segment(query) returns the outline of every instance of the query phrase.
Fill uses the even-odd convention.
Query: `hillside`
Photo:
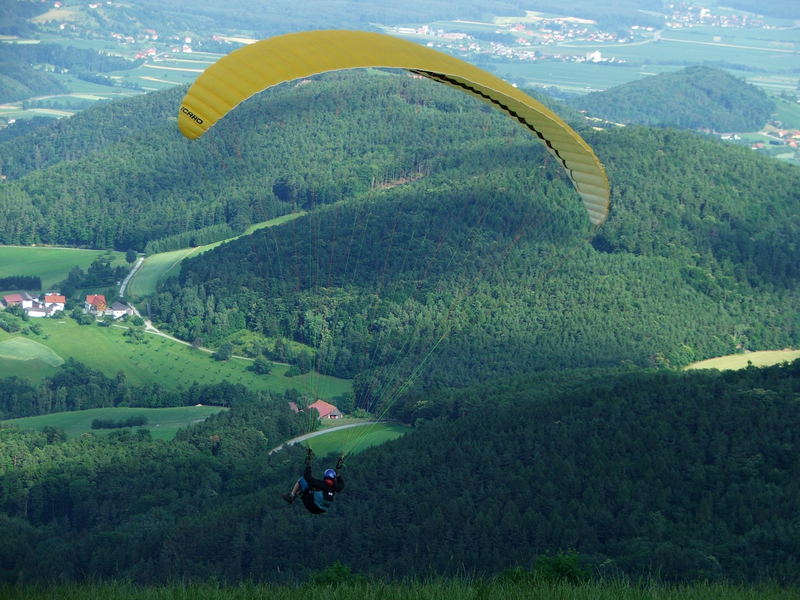
[[[527,133],[487,107],[477,108],[477,101],[439,85],[405,76],[349,74],[334,74],[308,84],[288,84],[249,101],[215,128],[215,136],[191,144],[177,132],[174,119],[182,90],[172,90],[91,108],[75,117],[0,146],[4,158],[2,170],[12,181],[2,188],[0,239],[1,243],[44,243],[142,249],[148,241],[227,222],[237,233],[247,225],[288,212],[312,196],[323,203],[364,193],[377,184],[423,171],[441,170],[455,144],[477,143],[485,129],[498,145],[509,138],[530,140]],[[298,195],[278,197],[276,190]]]
[[[526,166],[542,160],[536,146],[454,153],[449,170],[369,195],[363,202],[339,205],[268,231],[259,232],[184,263],[181,276],[151,300],[154,318],[188,340],[197,335],[220,340],[244,326],[269,338],[282,336],[314,345],[320,370],[349,377],[370,369],[373,373],[358,384],[363,402],[394,388],[421,365],[425,385],[455,385],[524,370],[624,364],[674,366],[739,350],[798,346],[798,248],[793,242],[800,230],[796,209],[800,179],[798,170],[685,132],[628,128],[588,135],[605,162],[614,185],[612,217],[598,233],[588,233],[583,215],[552,167],[532,176]]]
[[[312,345],[319,370],[348,378],[370,370],[372,375],[357,383],[366,404],[379,387],[402,388],[413,370],[428,385],[453,385],[531,369],[634,364],[675,366],[736,351],[799,346],[797,214],[800,171],[750,152],[672,130],[621,128],[585,134],[607,167],[613,185],[612,216],[599,232],[591,232],[572,190],[535,140],[501,114],[445,87],[397,74],[342,73],[272,90],[246,102],[198,142],[188,142],[175,131],[173,117],[180,90],[108,104],[20,140],[5,162],[19,176],[4,185],[2,241],[58,240],[78,244],[142,247],[148,241],[223,222],[236,232],[251,222],[300,209],[320,209],[311,215],[245,237],[185,263],[180,279],[150,301],[155,321],[185,339],[219,343],[246,329],[259,334],[272,359],[287,360],[273,346],[282,337]],[[68,155],[73,159],[31,172],[38,147],[40,156]]]
[[[287,428],[267,405],[240,403],[166,442],[116,435],[63,441],[56,435],[0,429],[0,519],[4,533],[0,551],[0,580],[12,583],[116,579],[146,583],[209,581],[233,583],[244,581],[297,582],[338,559],[359,573],[389,580],[450,576],[490,576],[515,566],[530,570],[537,556],[574,548],[592,576],[739,582],[798,582],[796,500],[800,492],[800,463],[797,459],[800,380],[800,362],[784,366],[728,372],[576,371],[525,376],[461,391],[428,396],[408,405],[409,417],[422,419],[413,433],[350,458],[345,467],[346,486],[328,515],[310,516],[299,506],[287,506],[280,497],[299,474],[305,452],[300,448],[266,458],[269,442]]]
[[[724,132],[760,131],[775,108],[774,103],[763,90],[740,80],[720,69],[694,65],[680,71],[652,76],[618,86],[602,92],[593,92],[572,100],[571,105],[586,111],[588,115],[615,122],[663,127]]]

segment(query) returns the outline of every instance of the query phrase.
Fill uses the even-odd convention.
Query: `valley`
[[[778,598],[799,596],[797,563],[800,427],[800,174],[795,146],[800,125],[796,8],[790,0],[730,0],[730,6],[664,5],[661,0],[575,1],[566,15],[556,0],[375,3],[189,0],[100,3],[0,0],[0,50],[0,262],[0,597],[16,598],[439,597]],[[353,47],[372,57],[375,30],[391,33],[386,46],[429,56],[426,68],[334,70],[281,83],[265,65],[351,60]],[[198,95],[185,93],[199,72],[247,41],[273,37],[256,70],[232,68],[224,85],[203,77]],[[309,465],[314,478],[336,465],[340,485],[287,504],[284,497]],[[282,32],[356,29],[358,34],[294,36],[296,53]],[[186,135],[188,116],[213,126],[200,137]]]

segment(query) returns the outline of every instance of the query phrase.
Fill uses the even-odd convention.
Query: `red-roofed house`
[[[308,406],[317,410],[321,419],[334,419],[341,418],[343,415],[337,407],[322,400],[318,400]]]
[[[10,294],[3,297],[3,300],[6,307],[14,306],[17,305],[21,305],[23,301],[22,294]]]
[[[26,292],[21,292],[23,293],[12,294],[4,296],[3,299],[6,306],[7,307],[18,305],[22,306],[24,308],[29,308],[32,306],[34,299],[31,295]]]
[[[65,308],[66,300],[65,296],[56,294],[45,294],[43,304],[48,308],[52,307],[53,312],[59,311],[63,311]]]
[[[107,308],[107,303],[104,295],[87,295],[85,302],[85,312],[102,315]]]

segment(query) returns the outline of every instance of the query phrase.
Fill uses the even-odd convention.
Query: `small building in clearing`
[[[322,400],[318,400],[308,406],[309,408],[313,408],[317,410],[321,419],[336,419],[344,417],[339,409],[335,406]]]

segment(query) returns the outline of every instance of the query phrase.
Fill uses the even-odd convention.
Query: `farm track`
[[[291,446],[311,438],[326,434],[330,432],[342,430],[354,427],[377,424],[379,421],[366,421],[364,422],[347,424],[313,432],[299,436],[286,441],[269,451],[269,455],[275,453],[288,446]]]

